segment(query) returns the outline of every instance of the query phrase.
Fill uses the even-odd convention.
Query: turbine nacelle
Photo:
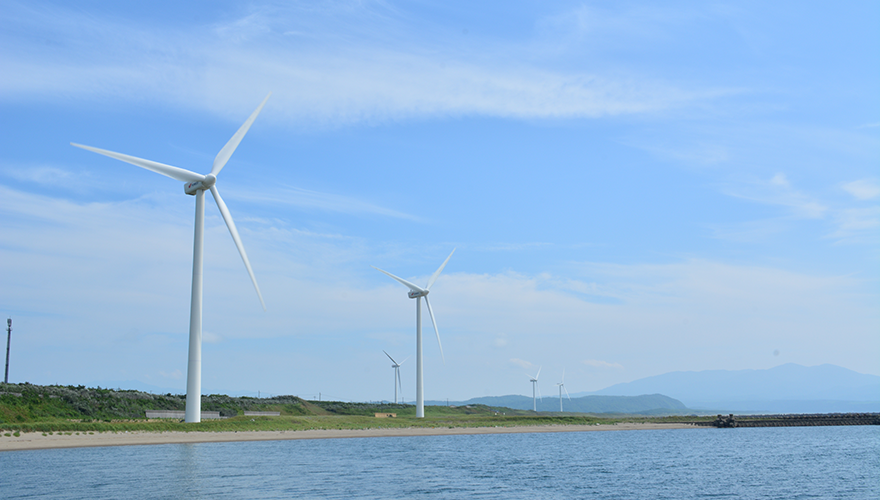
[[[421,297],[427,296],[429,292],[429,290],[412,290],[407,294],[409,298],[413,299]]]
[[[207,174],[202,181],[195,181],[189,182],[184,185],[184,190],[185,194],[190,195],[196,195],[199,191],[203,191],[211,189],[216,182],[216,177],[212,174]]]

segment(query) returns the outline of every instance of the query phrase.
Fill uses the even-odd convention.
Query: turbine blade
[[[402,397],[402,386],[400,374],[399,369],[396,372],[398,384],[398,388],[400,389],[401,395]]]
[[[424,297],[424,298],[431,318],[436,335],[441,354],[444,363],[445,365],[445,357],[443,354],[442,345],[440,341],[439,330],[438,330],[434,315],[427,296]]]
[[[455,251],[455,247],[446,259],[430,278],[426,286],[426,289],[430,289],[430,288],[436,280],[444,268]]]
[[[426,290],[419,287],[405,280],[374,266],[370,266],[387,275],[411,289],[412,291],[419,292],[425,292]]]
[[[217,176],[228,161],[251,126],[271,95],[271,91],[255,111],[251,115],[226,144],[217,155],[213,163],[211,174]]]
[[[406,362],[409,358],[409,355],[408,357],[403,360],[403,361],[398,364],[401,365]]]
[[[571,400],[570,396],[567,390],[563,384],[562,387],[567,396],[569,400]]]
[[[383,350],[387,357],[392,360],[392,362],[398,365],[399,365],[387,352]]]
[[[535,377],[536,381],[537,380],[540,374],[541,370],[542,367],[539,367],[539,369]]]
[[[166,176],[179,181],[186,182],[203,181],[205,176],[184,169],[156,162],[98,148],[83,145],[71,142],[70,145],[116,159]]]
[[[226,205],[223,201],[215,184],[210,189],[218,207],[244,263],[257,293],[262,306],[265,312],[266,307],[258,285],[236,227],[229,211]]]

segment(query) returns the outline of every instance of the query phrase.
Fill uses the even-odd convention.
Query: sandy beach
[[[23,433],[19,436],[0,437],[0,452],[5,451],[84,447],[147,445],[187,443],[228,442],[308,439],[426,436],[526,433],[613,431],[701,428],[685,424],[621,423],[612,425],[562,425],[507,427],[444,428],[385,428],[350,430],[261,431],[247,432],[126,432],[114,433],[110,432],[89,434],[79,433],[56,433],[50,436],[39,433]]]

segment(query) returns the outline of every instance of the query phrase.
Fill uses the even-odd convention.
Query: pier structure
[[[833,414],[794,414],[772,415],[717,415],[716,419],[712,421],[694,422],[694,425],[711,426],[718,428],[757,427],[786,427],[819,426],[864,425],[880,425],[880,413],[837,413]]]

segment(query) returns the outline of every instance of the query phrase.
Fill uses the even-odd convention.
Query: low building
[[[180,420],[185,419],[185,411],[165,410],[146,410],[145,413],[147,419],[161,419],[165,418],[170,419],[178,419]],[[201,411],[201,420],[221,419],[220,412],[210,411]]]

